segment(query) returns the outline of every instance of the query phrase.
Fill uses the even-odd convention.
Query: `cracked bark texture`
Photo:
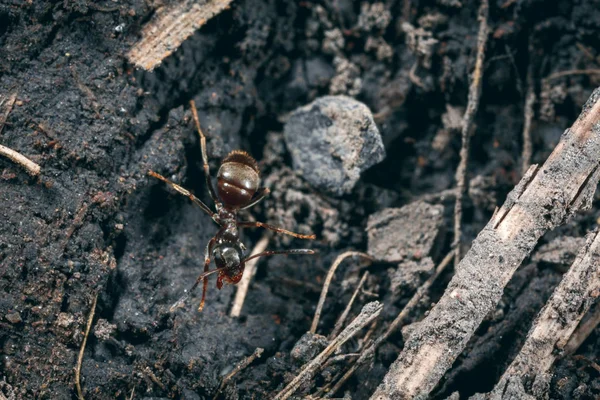
[[[555,361],[563,352],[573,332],[596,299],[600,294],[600,236],[596,230],[588,235],[586,244],[582,247],[576,259],[536,319],[520,352],[505,372],[489,399],[500,399],[505,387],[512,378],[522,379],[525,390],[536,396],[547,392],[547,387],[550,382],[549,371]]]
[[[376,400],[425,398],[434,388],[459,355],[485,316],[492,311],[500,299],[504,288],[525,257],[529,255],[542,235],[563,223],[575,213],[589,207],[599,179],[600,139],[600,89],[596,89],[584,106],[580,115],[571,128],[565,131],[559,143],[541,168],[534,164],[508,197],[505,203],[495,214],[473,243],[471,248],[459,265],[443,296],[411,335],[399,357],[390,368],[382,383],[370,399]]]

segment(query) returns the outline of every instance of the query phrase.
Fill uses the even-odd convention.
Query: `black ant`
[[[269,188],[263,188],[259,190],[260,174],[256,160],[246,152],[239,150],[232,151],[223,159],[217,174],[217,188],[216,192],[211,179],[206,150],[206,138],[201,129],[195,104],[193,99],[190,103],[195,125],[200,137],[200,143],[206,183],[210,196],[215,204],[216,212],[212,211],[209,207],[189,191],[153,171],[148,171],[149,175],[162,181],[181,194],[187,197],[209,215],[220,227],[217,233],[208,243],[205,250],[204,272],[200,274],[189,292],[171,307],[171,312],[185,302],[191,292],[203,281],[203,289],[201,302],[197,310],[201,312],[204,306],[209,274],[218,273],[217,288],[221,289],[224,281],[231,284],[236,284],[242,279],[246,261],[259,257],[280,254],[315,254],[315,250],[305,249],[299,249],[276,251],[266,251],[246,257],[245,253],[246,248],[240,240],[238,229],[246,227],[260,227],[299,238],[304,239],[315,239],[315,235],[305,235],[296,233],[260,222],[245,222],[237,220],[237,211],[252,207],[266,197],[269,193]],[[215,261],[216,269],[209,271],[211,253]]]

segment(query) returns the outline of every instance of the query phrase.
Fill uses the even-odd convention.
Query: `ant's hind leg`
[[[261,227],[276,232],[281,233],[302,239],[309,239],[313,240],[317,237],[314,234],[310,235],[301,234],[293,232],[274,226],[261,222],[238,222],[238,226],[242,228],[245,227]]]
[[[212,181],[210,174],[210,168],[208,162],[206,147],[206,137],[203,132],[201,128],[199,120],[196,106],[194,100],[190,100],[190,105],[195,125],[198,133],[200,137],[200,143],[204,170],[206,182],[210,196],[215,203],[220,204],[220,202],[216,194]]]

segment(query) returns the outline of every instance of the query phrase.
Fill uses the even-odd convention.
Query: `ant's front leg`
[[[205,250],[204,271],[199,275],[194,284],[187,293],[182,296],[179,300],[170,307],[170,313],[184,304],[191,294],[194,291],[201,281],[203,282],[203,290],[201,302],[199,306],[198,311],[202,311],[204,306],[207,288],[208,281],[207,277],[212,274],[220,271],[217,269],[212,271],[208,271],[210,263],[210,255],[212,251],[213,246],[216,241],[217,235],[211,239],[207,245]]]
[[[203,132],[201,128],[199,119],[197,111],[194,100],[190,100],[190,106],[197,131],[200,137],[200,144],[203,163],[203,167],[205,175],[206,183],[210,195],[212,199],[216,204],[220,205],[221,203],[218,198],[215,191],[210,174],[210,168],[208,162],[206,147],[206,137]]]

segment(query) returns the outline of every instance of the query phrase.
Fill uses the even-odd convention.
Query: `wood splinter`
[[[210,0],[201,4],[193,0],[180,0],[173,6],[166,6],[158,9],[152,21],[145,25],[142,31],[142,38],[130,50],[127,55],[129,61],[138,67],[151,71],[178,48],[182,43],[209,20],[221,12],[229,6],[232,0]]]

